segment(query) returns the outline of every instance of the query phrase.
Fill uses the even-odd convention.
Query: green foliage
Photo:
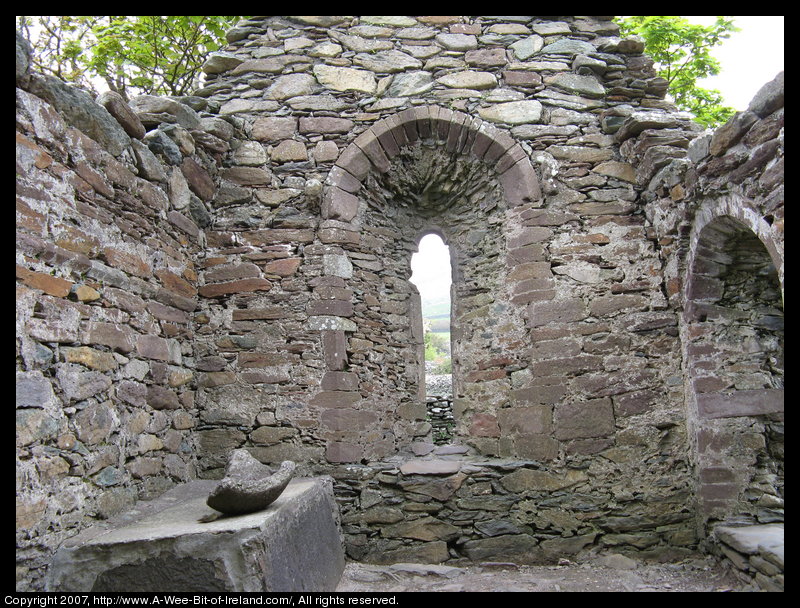
[[[698,87],[697,80],[720,73],[720,64],[712,55],[712,51],[734,32],[739,31],[730,17],[718,17],[713,25],[706,26],[692,24],[679,16],[632,16],[617,19],[621,36],[638,35],[644,40],[646,53],[653,58],[659,75],[669,82],[669,93],[678,107],[692,113],[698,122],[707,127],[714,127],[724,123],[733,115],[734,109],[723,105],[724,101],[720,91]]]
[[[443,336],[433,332],[426,332],[424,336],[425,352],[425,361],[436,361],[448,357],[449,345]]]
[[[446,374],[452,374],[452,359],[446,357],[442,363],[435,368],[432,373],[435,374],[445,375]]]
[[[103,79],[109,88],[125,96],[142,93],[180,96],[188,94],[199,85],[200,69],[207,55],[225,43],[224,33],[241,17],[231,16],[40,16],[36,17],[18,17],[18,27],[34,48],[33,63],[42,71],[93,90],[93,79]]]

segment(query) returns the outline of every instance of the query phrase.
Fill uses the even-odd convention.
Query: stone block
[[[611,399],[607,398],[593,399],[583,402],[562,404],[555,410],[555,438],[562,440],[580,438],[588,438],[608,436],[613,434],[615,429],[613,411]]]
[[[503,186],[506,197],[511,206],[516,206],[541,200],[541,191],[539,185],[538,179],[530,162],[526,159],[522,159],[501,175],[500,180]]]
[[[464,545],[464,551],[468,558],[475,562],[495,561],[500,562],[511,562],[523,564],[539,564],[542,560],[537,541],[534,537],[524,534],[508,534],[489,538],[466,541]]]
[[[784,389],[754,389],[752,390],[740,390],[728,393],[721,392],[717,393],[705,393],[697,395],[697,406],[701,418],[722,418],[744,416],[753,416],[784,411]]]
[[[359,198],[350,193],[337,187],[328,190],[323,199],[322,211],[324,219],[333,219],[348,222],[352,220],[358,212]]]
[[[330,442],[326,447],[325,457],[328,462],[333,463],[345,463],[360,462],[363,452],[362,446],[344,442]]]
[[[540,405],[538,406],[506,408],[499,410],[498,415],[499,424],[503,435],[512,434],[549,434],[552,426],[552,407],[547,405]]]
[[[334,591],[344,568],[344,557],[330,478],[295,478],[269,508],[258,512],[201,523],[200,519],[214,512],[204,503],[217,481],[198,481],[176,487],[154,501],[140,504],[127,515],[97,525],[66,541],[56,553],[49,569],[46,587],[51,591],[194,592],[215,591],[263,592]]]
[[[360,181],[364,179],[369,171],[371,166],[370,160],[358,146],[351,144],[343,151],[335,164],[343,169]]]

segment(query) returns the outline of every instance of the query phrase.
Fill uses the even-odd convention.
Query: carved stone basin
[[[237,449],[232,452],[225,470],[225,476],[213,490],[206,501],[208,506],[224,514],[236,515],[250,513],[263,510],[278,498],[294,476],[296,465],[291,461],[284,461],[276,471],[260,462],[243,449]]]

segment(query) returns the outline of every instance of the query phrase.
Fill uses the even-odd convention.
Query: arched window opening
[[[450,260],[449,249],[438,235],[431,233],[420,239],[417,253],[412,256],[411,263],[412,275],[410,279],[420,292],[424,338],[425,394],[428,420],[432,424],[434,444],[446,444],[452,439],[454,424],[452,407],[453,399],[452,376],[452,353],[450,327],[452,270]]]

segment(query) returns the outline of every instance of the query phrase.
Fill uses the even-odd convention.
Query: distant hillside
[[[449,297],[439,297],[441,298],[422,299],[422,312],[423,318],[430,327],[431,331],[436,332],[449,332],[450,328],[450,301]]]

